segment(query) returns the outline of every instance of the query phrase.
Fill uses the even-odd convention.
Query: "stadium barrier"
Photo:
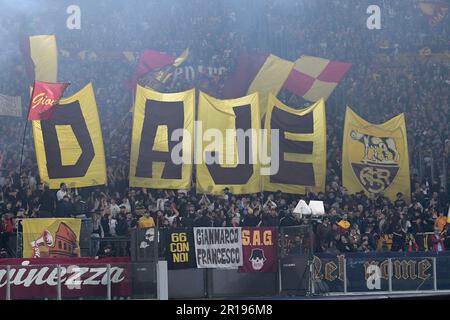
[[[450,291],[450,253],[419,252],[415,253],[374,252],[366,253],[352,253],[343,255],[329,254],[313,254],[311,231],[310,226],[278,228],[277,253],[278,272],[254,272],[246,273],[236,269],[190,268],[166,271],[168,298],[174,299],[187,298],[194,299],[198,298],[251,297],[286,295],[353,295],[422,292],[432,293]],[[153,298],[157,297],[158,281],[158,261],[167,261],[167,234],[171,229],[149,228],[151,229],[133,229],[129,238],[115,238],[89,239],[89,244],[85,245],[80,241],[81,248],[90,246],[94,243],[109,244],[113,246],[126,246],[126,251],[115,251],[115,255],[122,254],[127,257],[116,257],[100,256],[99,260],[88,256],[60,261],[48,259],[0,259],[0,298],[11,299],[21,298],[20,287],[24,285],[23,279],[39,278],[41,268],[47,268],[41,277],[45,277],[47,270],[54,273],[45,280],[51,285],[38,297],[52,299],[93,298],[109,299],[118,298]],[[122,266],[131,276],[124,280],[131,288],[128,294],[123,294],[112,281],[108,290],[108,276],[103,275],[97,289],[81,291],[66,290],[67,285],[73,285],[63,277],[68,274],[67,267],[91,268],[89,264],[95,262],[95,267],[107,272],[108,268]],[[30,277],[27,269],[32,267],[34,262],[39,266]],[[22,278],[17,276],[17,268],[25,268]],[[81,283],[89,288],[93,281],[88,279]],[[129,259],[125,262],[118,260],[107,264],[108,259]],[[13,271],[8,281],[8,269]],[[62,275],[63,279],[58,278],[58,273]]]

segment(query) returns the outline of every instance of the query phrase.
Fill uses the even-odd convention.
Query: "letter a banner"
[[[151,90],[138,85],[137,89],[133,117],[133,126],[130,165],[130,187],[139,187],[173,189],[189,189],[191,182],[193,154],[195,95],[195,89],[177,93],[162,93]]]
[[[274,96],[269,95],[268,109],[265,120],[265,136],[262,146],[268,145],[271,160],[270,174],[264,175],[264,190],[274,192],[279,190],[286,193],[305,194],[306,188],[314,192],[324,192],[326,175],[326,127],[325,104],[323,99],[304,109],[295,109],[285,105]],[[278,132],[278,139],[274,136]]]
[[[51,119],[40,121],[32,121],[35,148],[40,177],[43,182],[49,185],[50,189],[57,189],[63,181],[70,187],[85,187],[106,184],[106,166],[101,128],[92,84],[89,84],[71,97],[61,99],[56,106]]]
[[[407,143],[407,136],[405,124],[404,114],[401,114],[380,125],[375,125],[368,122],[361,118],[348,107],[346,110],[343,143],[343,154],[342,167],[343,185],[351,193],[363,191],[374,194],[381,193],[394,201],[398,192],[403,193],[406,201],[410,202],[410,185],[409,162]]]
[[[228,187],[233,194],[244,194],[261,192],[261,178],[259,170],[258,145],[260,130],[259,103],[258,93],[235,99],[219,100],[201,92],[199,99],[199,109],[196,139],[197,193],[216,194],[222,194],[224,188]]]
[[[26,219],[22,220],[23,230],[23,258],[61,258],[76,257],[80,256],[79,240],[81,225],[81,219],[65,218],[39,218],[35,219]]]

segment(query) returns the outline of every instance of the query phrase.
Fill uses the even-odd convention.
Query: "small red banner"
[[[56,106],[63,95],[66,88],[68,87],[69,83],[49,83],[45,82],[35,81],[33,89],[30,103],[29,107],[28,120],[47,120],[51,118],[53,114],[55,106]]]

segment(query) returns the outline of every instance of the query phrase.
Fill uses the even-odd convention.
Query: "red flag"
[[[37,81],[35,81],[34,84],[31,98],[29,107],[28,120],[47,120],[51,118],[53,114],[55,106],[56,106],[63,95],[65,90],[71,83],[52,83]]]
[[[165,67],[165,66],[170,65],[174,63],[177,57],[158,52],[150,49],[146,49],[142,54],[139,61],[139,64],[136,71],[130,80],[125,83],[126,88],[131,89],[129,90],[134,90],[138,82],[139,78],[153,70]]]
[[[277,229],[272,227],[267,227],[253,228],[243,227],[242,230],[243,265],[239,270],[241,272],[276,272],[278,267],[277,262]]]

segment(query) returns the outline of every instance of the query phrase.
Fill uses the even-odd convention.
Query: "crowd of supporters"
[[[366,8],[375,1],[328,0],[220,1],[192,0],[188,6],[182,1],[171,1],[167,3],[144,1],[123,2],[113,9],[107,1],[81,3],[82,30],[68,30],[65,26],[65,7],[54,6],[46,11],[42,5],[34,17],[25,15],[19,20],[3,11],[2,19],[5,23],[0,30],[5,50],[0,58],[5,70],[0,75],[0,94],[22,95],[23,105],[27,102],[29,80],[20,50],[21,39],[30,34],[56,34],[59,48],[69,54],[59,54],[59,80],[72,82],[67,94],[74,93],[89,82],[93,82],[102,128],[107,164],[108,185],[93,188],[49,190],[39,179],[30,128],[23,136],[26,120],[0,117],[0,178],[1,248],[6,247],[8,236],[21,226],[16,222],[24,218],[55,216],[59,217],[83,215],[93,220],[92,237],[128,236],[131,228],[211,226],[284,226],[314,224],[314,250],[322,252],[414,251],[424,250],[443,251],[448,246],[446,215],[449,204],[448,181],[450,141],[450,64],[444,50],[448,48],[449,29],[448,18],[433,28],[419,10],[415,2],[391,1],[378,1],[382,15],[382,30],[369,30],[366,26]],[[215,197],[195,194],[195,181],[193,190],[163,190],[131,189],[127,186],[131,128],[131,93],[122,85],[134,72],[137,60],[129,61],[120,53],[124,51],[139,52],[148,48],[176,55],[189,46],[192,51],[185,64],[221,68],[225,71],[220,77],[197,76],[192,82],[180,76],[163,90],[178,91],[194,86],[220,97],[224,79],[233,71],[240,52],[270,52],[292,61],[304,54],[350,62],[352,67],[327,102],[327,190],[322,194],[293,195],[278,193],[264,193],[244,196],[231,194],[225,189],[223,196]],[[341,180],[342,138],[345,108],[348,105],[370,122],[381,123],[401,112],[405,112],[410,156],[412,202],[407,204],[400,193],[396,201],[368,193],[347,194]],[[327,215],[319,221],[300,218],[291,212],[300,199],[324,200]],[[304,101],[284,90],[278,96],[288,105],[303,107]],[[418,53],[424,47],[431,49],[432,55],[424,56]],[[20,171],[22,138],[24,136],[23,164]],[[99,11],[106,18],[99,20]],[[442,58],[436,57],[435,53],[443,54]]]

